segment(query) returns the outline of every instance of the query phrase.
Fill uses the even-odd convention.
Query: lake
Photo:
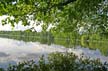
[[[27,42],[16,40],[5,38],[0,38],[0,44],[1,42],[0,47],[0,68],[8,68],[6,67],[10,64],[14,64],[13,65],[18,63],[19,62],[27,61],[28,60],[35,60],[37,62],[40,56],[43,55],[47,56],[49,53],[56,52],[72,52],[79,56],[79,58],[82,54],[86,57],[91,57],[89,58],[94,59],[98,58],[103,62],[107,61],[108,63],[108,57],[107,55],[103,55],[105,54],[101,52],[103,51],[104,53],[104,50],[100,50],[100,45],[101,47],[103,46],[99,43],[96,44],[96,42],[93,44],[83,44],[83,46],[81,45],[74,45],[73,48],[66,48],[65,46],[61,45],[57,45],[53,44],[49,45],[45,44],[42,44],[38,42]],[[92,45],[92,49],[91,47]],[[94,48],[96,49],[93,49]]]

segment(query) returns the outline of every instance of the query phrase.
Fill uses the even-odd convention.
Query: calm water
[[[80,57],[81,54],[84,54],[84,56],[91,57],[93,59],[100,58],[101,61],[108,61],[108,57],[102,54],[101,50],[97,49],[97,48],[94,50],[92,50],[88,48],[86,48],[82,46],[78,45],[73,48],[66,48],[63,46],[57,45],[51,44],[53,45],[41,44],[38,42],[27,42],[21,41],[10,39],[4,38],[0,38],[0,44],[1,42],[0,47],[0,67],[5,68],[9,65],[7,64],[18,64],[16,63],[28,60],[34,60],[38,61],[39,57],[44,54],[44,55],[48,56],[46,55],[53,52],[66,52],[66,51],[75,53],[77,55]]]

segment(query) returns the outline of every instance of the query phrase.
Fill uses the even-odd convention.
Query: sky
[[[23,31],[32,27],[34,22],[34,21],[31,21],[30,26],[23,26],[21,21],[17,24],[15,24],[15,27],[12,27],[11,24],[2,25],[2,20],[7,18],[7,16],[5,14],[4,16],[0,16],[0,31],[3,31],[1,30],[6,31],[15,31],[22,30]],[[40,32],[42,29],[41,25],[37,26],[34,27],[36,31]],[[36,23],[37,22],[35,22],[35,23]]]

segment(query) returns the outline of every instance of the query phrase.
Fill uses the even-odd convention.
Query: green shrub
[[[61,53],[57,52],[55,53],[49,54],[48,58],[46,60],[44,56],[42,56],[38,62],[39,63],[35,63],[33,60],[21,63],[20,63],[17,65],[13,65],[8,67],[7,71],[108,71],[108,65],[105,61],[105,63],[101,63],[99,59],[95,60],[91,60],[88,58],[80,57],[82,58],[77,57],[76,55],[72,53],[66,53],[68,52],[64,53]],[[0,71],[4,71],[6,70],[0,69]]]

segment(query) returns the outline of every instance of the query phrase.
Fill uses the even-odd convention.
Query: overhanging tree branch
[[[65,6],[71,3],[77,1],[75,0],[67,0],[64,2],[60,3],[54,6]]]
[[[48,12],[53,8],[58,7],[56,8],[60,8],[74,2],[78,0],[66,0],[62,2],[59,2],[61,3],[51,5],[50,1],[49,3],[48,1],[47,3],[49,6],[45,8],[39,8],[38,7],[36,11],[35,9],[32,13],[34,13],[35,11],[35,13],[39,11],[47,13]],[[36,6],[37,7],[38,3]]]
[[[77,1],[75,0],[66,0],[66,1],[56,4],[52,5],[49,9],[53,8],[54,7],[59,7],[57,8],[65,6],[71,3]]]

